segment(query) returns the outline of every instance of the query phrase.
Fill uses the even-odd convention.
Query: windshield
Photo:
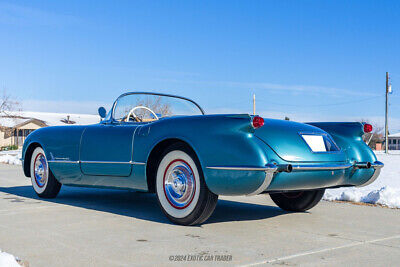
[[[200,115],[204,114],[201,108],[194,102],[188,99],[168,95],[145,93],[128,93],[118,98],[114,106],[113,113],[113,119],[122,122],[122,121],[129,122],[144,122],[153,121],[161,118],[175,116],[185,116]]]

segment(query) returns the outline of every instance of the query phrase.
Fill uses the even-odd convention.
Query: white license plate
[[[326,146],[324,141],[324,137],[321,135],[311,135],[303,134],[302,136],[305,141],[314,153],[315,152],[325,152],[327,151]]]

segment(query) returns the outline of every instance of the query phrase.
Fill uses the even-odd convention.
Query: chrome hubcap
[[[174,207],[178,209],[182,209],[189,206],[194,196],[196,186],[193,171],[188,163],[183,160],[178,159],[171,162],[166,169],[164,176],[164,192],[167,199],[170,204]]]
[[[34,164],[34,176],[36,183],[39,187],[43,187],[45,184],[47,180],[48,175],[47,172],[47,164],[45,156],[42,154],[38,154],[36,157]]]

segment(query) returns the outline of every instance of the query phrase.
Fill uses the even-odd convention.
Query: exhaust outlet
[[[294,167],[290,164],[280,164],[282,165],[278,165],[278,172],[288,172],[288,173],[292,172],[293,168]]]
[[[372,165],[371,162],[356,162],[354,165],[355,168],[362,169],[367,169],[371,168]]]

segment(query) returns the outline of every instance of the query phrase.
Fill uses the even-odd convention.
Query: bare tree
[[[4,89],[1,93],[2,95],[0,99],[0,117],[9,117],[16,118],[20,116],[14,111],[21,111],[20,104],[18,101],[12,99],[12,98]],[[1,124],[0,125],[0,130],[4,132],[7,137],[11,136],[12,134],[12,129],[11,131],[9,127],[6,127]]]
[[[12,112],[18,111],[21,111],[21,107],[19,102],[13,99],[12,98],[5,90],[3,90],[1,99],[0,100],[0,116],[5,116],[12,117],[16,116],[16,114]]]
[[[162,117],[168,116],[172,115],[172,112],[170,104],[163,102],[164,99],[160,96],[156,97],[152,96],[153,97],[145,97],[144,99],[140,99],[136,102],[136,106],[144,106],[149,108],[157,114],[161,114]],[[148,116],[148,111],[144,110],[138,110],[136,114],[140,117],[145,118],[147,114]]]

